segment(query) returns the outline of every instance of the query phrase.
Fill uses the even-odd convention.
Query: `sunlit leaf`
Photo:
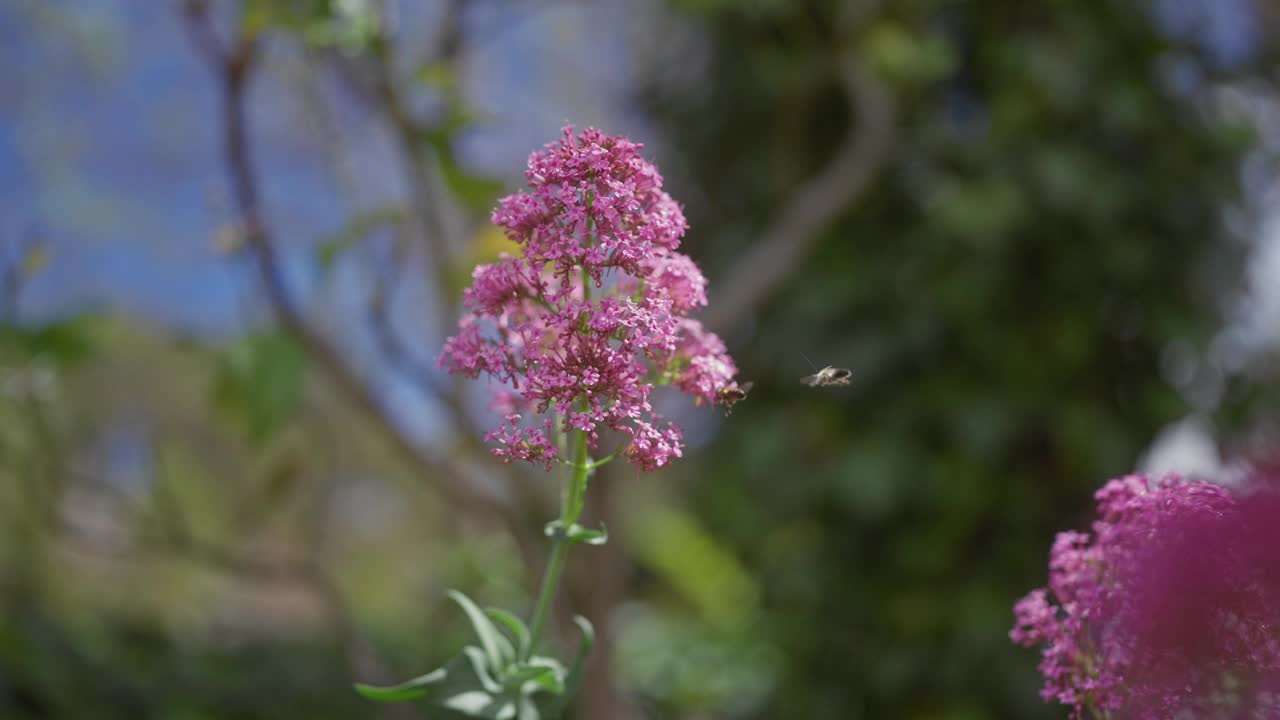
[[[559,717],[576,693],[581,684],[586,662],[594,645],[595,638],[594,627],[586,618],[576,614],[573,619],[581,634],[578,651],[573,663],[568,672],[563,691],[560,695],[550,697],[544,701],[546,713],[549,717]]]
[[[500,181],[467,171],[459,164],[451,159],[441,161],[441,167],[445,182],[453,193],[467,206],[474,210],[489,210],[503,188]]]
[[[486,609],[487,614],[506,629],[510,637],[515,642],[519,657],[524,657],[529,648],[530,638],[530,632],[523,621],[508,611],[498,608],[491,607]]]
[[[441,706],[470,717],[484,718],[498,720],[514,717],[514,702],[511,698],[497,697],[482,691],[468,691],[450,697],[440,702]]]
[[[687,513],[671,509],[662,509],[654,512],[636,527],[640,535],[636,538],[635,547],[639,548],[641,561],[682,594],[698,609],[709,622],[731,626],[750,616],[751,610],[758,604],[759,590],[752,577],[727,548],[701,526],[696,519]]]
[[[517,720],[539,720],[540,714],[536,705],[529,697],[521,697],[519,701],[519,712],[517,716]]]
[[[358,683],[353,686],[361,695],[371,700],[382,702],[398,702],[419,699],[427,696],[433,686],[437,686],[449,677],[446,668],[440,668],[432,672],[394,686],[382,687]]]
[[[381,24],[380,10],[372,0],[246,0],[241,10],[241,28],[248,36],[269,31],[280,31],[294,34],[313,46],[336,48],[348,53],[363,52],[378,35]]]
[[[24,277],[29,278],[34,276],[44,270],[49,261],[49,252],[47,246],[42,242],[36,242],[29,246],[26,250],[22,258],[21,265],[21,272]]]
[[[94,341],[91,329],[95,320],[93,316],[84,315],[61,320],[53,323],[32,327],[21,327],[14,325],[0,325],[0,351],[9,351],[29,359],[39,357],[57,364],[72,365],[88,358],[94,352]]]
[[[603,527],[599,530],[589,529],[575,523],[566,529],[558,519],[547,524],[544,529],[544,534],[551,538],[562,538],[574,544],[584,544],[597,546],[606,544],[608,539],[607,529]]]
[[[488,658],[482,650],[473,646],[467,646],[462,649],[462,654],[466,659],[474,676],[478,681],[480,686],[486,691],[494,694],[501,693],[503,689],[501,684],[496,679],[488,664]]]
[[[525,683],[531,681],[540,681],[546,676],[555,676],[555,669],[544,665],[526,665],[514,669],[508,673],[504,679],[504,683],[510,686],[518,689],[524,686]]]
[[[216,374],[212,391],[215,406],[226,416],[238,419],[250,440],[256,442],[263,442],[288,418],[295,412],[301,400],[307,362],[306,354],[291,337],[282,333],[261,333],[240,339],[231,345],[222,356]]]
[[[482,116],[470,110],[461,98],[453,98],[448,106],[446,116],[439,124],[423,132],[421,140],[431,146],[434,151],[445,183],[459,201],[471,209],[481,211],[489,210],[502,190],[502,184],[494,179],[468,170],[458,158],[453,145],[463,132],[479,124],[483,120]]]
[[[567,680],[567,672],[563,664],[557,659],[544,656],[535,656],[529,659],[527,667],[539,670],[539,672],[532,674],[530,678],[537,686],[532,690],[541,690],[556,695],[562,694],[565,690],[565,684]],[[524,691],[529,692],[531,688],[525,687]]]
[[[482,610],[464,594],[455,590],[450,590],[448,594],[463,610],[467,616],[480,641],[490,671],[496,673],[515,659],[515,649],[507,639],[497,629],[486,613]]]
[[[954,53],[946,41],[940,38],[911,32],[901,25],[890,21],[883,21],[876,24],[870,32],[865,44],[865,51],[876,66],[887,75],[894,78],[921,83],[930,82],[941,78],[954,67],[956,60]]]
[[[457,74],[452,63],[441,61],[435,61],[422,66],[417,73],[417,79],[425,85],[440,91],[451,93],[456,91],[458,83]]]

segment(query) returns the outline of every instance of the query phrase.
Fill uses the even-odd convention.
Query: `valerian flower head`
[[[732,382],[737,370],[722,341],[688,316],[707,303],[706,280],[692,259],[676,251],[688,226],[679,205],[662,189],[663,178],[639,153],[642,145],[591,128],[577,134],[568,126],[561,139],[531,154],[527,166],[529,189],[501,199],[491,218],[523,252],[476,268],[464,298],[465,314],[455,335],[446,341],[439,365],[473,379],[485,374],[499,383],[499,396],[492,405],[508,413],[507,422],[486,437],[499,445],[492,453],[505,461],[522,460],[550,467],[557,458],[555,431],[583,430],[594,448],[605,429],[626,435],[625,455],[645,470],[660,468],[682,454],[680,429],[656,416],[649,397],[656,384],[670,383],[702,402],[719,403],[721,391]],[[518,406],[544,418],[522,429]]]
[[[1070,706],[1076,719],[1088,712],[1107,717],[1140,720],[1183,717],[1228,718],[1280,717],[1280,549],[1280,496],[1273,485],[1233,495],[1218,484],[1184,481],[1174,474],[1157,479],[1134,475],[1110,481],[1096,493],[1099,516],[1090,533],[1060,532],[1050,554],[1049,587],[1035,590],[1016,604],[1012,641],[1028,646],[1042,645],[1043,698]]]

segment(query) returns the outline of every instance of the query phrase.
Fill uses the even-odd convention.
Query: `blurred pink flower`
[[[1280,495],[1275,484],[1256,487],[1235,495],[1211,483],[1186,482],[1174,474],[1157,479],[1133,475],[1110,481],[1096,493],[1099,515],[1091,534],[1060,532],[1051,552],[1049,587],[1033,591],[1015,605],[1011,640],[1025,646],[1043,645],[1040,669],[1045,682],[1042,697],[1073,707],[1073,718],[1087,713],[1139,720],[1179,717],[1246,718],[1280,716],[1280,556]]]

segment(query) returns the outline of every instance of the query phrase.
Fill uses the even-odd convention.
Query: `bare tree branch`
[[[398,85],[394,69],[395,50],[391,27],[383,27],[371,44],[370,51],[360,63],[347,56],[333,56],[341,76],[385,119],[399,152],[409,193],[408,206],[411,218],[400,226],[402,235],[396,239],[394,266],[378,282],[371,297],[368,315],[378,348],[393,368],[412,382],[423,394],[442,402],[459,428],[471,427],[470,415],[462,404],[455,382],[448,386],[435,380],[430,369],[414,359],[390,321],[396,286],[408,259],[410,247],[402,233],[411,228],[422,239],[430,271],[428,289],[435,291],[435,331],[447,335],[455,325],[457,302],[451,290],[451,273],[455,266],[456,244],[444,217],[457,209],[435,170],[436,158],[424,140],[429,129],[414,116],[409,102]],[[461,0],[450,0],[435,30],[431,53],[420,64],[455,58],[461,46]],[[473,449],[479,445],[468,438],[462,441]]]
[[[408,243],[405,237],[397,237],[389,261],[380,269],[372,290],[367,309],[367,320],[381,353],[398,373],[418,387],[423,395],[445,401],[456,421],[466,420],[466,414],[454,394],[449,392],[433,379],[431,368],[414,357],[413,351],[402,342],[392,320],[392,311],[408,258]],[[459,431],[465,432],[470,428],[462,422]]]
[[[384,28],[373,44],[371,64],[359,65],[342,58],[337,67],[354,88],[368,99],[372,108],[384,116],[403,161],[403,168],[410,191],[410,206],[416,215],[411,227],[422,236],[429,255],[430,282],[435,286],[436,330],[446,335],[453,329],[458,308],[457,296],[451,293],[451,274],[456,262],[457,243],[445,218],[458,208],[439,174],[435,152],[424,140],[429,128],[413,114],[410,102],[398,85],[393,62],[396,52],[391,28]],[[474,421],[463,403],[455,382],[451,388],[433,380],[429,369],[415,362],[389,320],[395,289],[378,286],[369,308],[371,326],[384,357],[402,374],[410,377],[416,387],[440,401],[461,433],[457,434],[462,448],[473,453],[485,453],[484,446],[471,431]],[[455,61],[463,49],[462,15],[466,0],[448,0],[430,41],[427,53],[417,64]],[[515,469],[504,464],[502,471],[520,506],[539,507],[543,504],[536,485],[524,482]],[[543,554],[543,546],[513,527],[513,535],[529,567],[537,567],[535,560]],[[397,252],[403,259],[409,246],[397,238]],[[398,273],[406,262],[391,270]]]
[[[338,388],[340,392],[380,428],[396,450],[427,480],[433,483],[446,499],[460,509],[473,511],[479,514],[495,513],[514,528],[519,528],[509,504],[492,492],[485,492],[473,482],[466,482],[467,474],[454,461],[434,458],[410,439],[358,373],[324,335],[311,326],[295,303],[287,287],[279,257],[262,218],[260,199],[252,166],[250,143],[245,111],[245,96],[257,47],[252,39],[241,37],[229,50],[220,50],[201,2],[187,5],[186,23],[197,43],[221,85],[225,153],[237,210],[242,219],[246,242],[255,257],[261,281],[273,312],[281,325],[302,347]]]
[[[384,36],[375,46],[371,80],[373,97],[377,100],[377,108],[386,118],[400,151],[404,173],[410,189],[411,206],[416,212],[415,221],[430,252],[431,271],[437,296],[435,306],[438,312],[436,322],[438,332],[447,335],[454,326],[456,305],[451,293],[451,273],[455,265],[456,252],[447,217],[448,213],[456,211],[437,171],[435,153],[424,140],[424,128],[414,116],[396,81],[393,65],[393,47],[390,36]],[[441,24],[437,61],[453,58],[459,50],[461,5],[455,0],[447,5],[445,17]]]
[[[406,205],[411,211],[410,222],[428,250],[425,257],[430,265],[431,288],[436,292],[434,330],[446,335],[454,327],[456,302],[451,292],[451,273],[455,266],[457,237],[448,219],[459,211],[437,170],[437,157],[427,140],[430,127],[417,117],[397,78],[395,30],[389,22],[382,24],[369,44],[367,52],[357,57],[330,53],[341,78],[383,118],[397,148],[409,196]],[[465,0],[449,0],[444,5],[441,19],[433,26],[427,54],[415,64],[419,67],[455,58],[462,46],[461,15]]]
[[[207,0],[187,0],[183,8],[186,21],[185,26],[190,37],[199,52],[211,65],[222,66],[227,62],[228,52],[214,29],[212,22],[207,21],[208,5]]]
[[[893,139],[893,112],[892,99],[883,84],[851,57],[843,61],[839,76],[849,102],[851,117],[857,118],[857,123],[825,169],[798,189],[782,209],[776,222],[763,233],[758,242],[725,273],[726,280],[716,284],[721,290],[703,316],[703,321],[709,328],[723,332],[731,329],[760,307],[786,280],[814,247],[826,227],[863,192],[882,167]]]

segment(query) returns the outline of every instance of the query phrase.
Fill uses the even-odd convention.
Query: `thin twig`
[[[446,214],[450,210],[447,191],[439,181],[434,152],[424,140],[424,131],[413,117],[406,101],[396,83],[391,63],[389,41],[384,41],[374,58],[373,90],[379,106],[391,128],[400,155],[411,196],[411,206],[416,212],[416,221],[429,251],[433,283],[437,296],[434,305],[437,309],[436,331],[447,334],[453,326],[456,307],[451,291],[456,251],[451,242]]]
[[[252,170],[250,140],[246,124],[245,98],[257,45],[251,38],[240,37],[230,50],[220,50],[207,15],[199,3],[188,5],[185,16],[193,37],[206,39],[197,43],[220,83],[226,163],[231,180],[236,207],[242,221],[247,245],[255,257],[260,278],[276,320],[295,339],[345,396],[379,427],[398,452],[455,507],[482,515],[495,513],[513,527],[518,527],[509,504],[494,493],[482,491],[475,482],[458,482],[466,475],[454,460],[433,458],[410,438],[342,354],[306,320],[287,288],[280,260],[263,220],[255,176]]]
[[[408,100],[397,84],[393,61],[396,54],[394,36],[385,28],[372,45],[372,65],[358,66],[344,60],[337,65],[345,78],[385,117],[403,159],[405,176],[410,190],[411,206],[416,214],[415,224],[428,251],[431,279],[436,295],[432,304],[437,309],[436,330],[445,335],[453,329],[458,308],[457,295],[450,292],[456,259],[455,243],[445,218],[457,209],[437,170],[437,160],[431,146],[424,142],[428,128],[413,113]],[[373,318],[373,330],[378,334],[379,346],[389,361],[403,372],[415,372],[414,385],[424,389],[432,388],[454,423],[462,431],[458,436],[461,447],[469,452],[484,454],[486,450],[475,434],[467,431],[475,425],[472,416],[463,403],[455,381],[450,389],[433,380],[427,369],[412,367],[407,350],[389,322],[389,309],[375,305],[370,311],[384,314]],[[462,17],[465,0],[448,0],[427,53],[419,63],[456,61],[463,48]],[[502,465],[501,472],[516,496],[518,505],[537,508],[540,504],[536,486],[524,481],[511,466]],[[526,560],[532,560],[541,554],[541,543],[513,525],[512,534]]]
[[[398,373],[419,388],[423,395],[435,399],[446,400],[457,419],[466,415],[465,410],[456,401],[456,396],[434,380],[432,368],[415,357],[413,351],[402,341],[392,318],[392,309],[403,279],[408,253],[408,243],[406,237],[396,237],[389,260],[375,278],[367,308],[367,318],[380,352]]]
[[[411,104],[397,81],[395,63],[397,52],[393,27],[383,26],[370,44],[369,52],[357,61],[351,57],[334,56],[342,76],[384,119],[398,148],[414,214],[414,221],[426,247],[433,287],[437,295],[433,304],[437,311],[434,319],[436,332],[446,334],[453,328],[456,309],[456,298],[452,291],[452,272],[455,266],[458,240],[449,220],[460,212],[441,176],[435,152],[427,141],[429,126],[415,115]],[[448,0],[444,5],[441,16],[426,44],[428,48],[415,67],[456,60],[462,49],[462,16],[465,0]]]

